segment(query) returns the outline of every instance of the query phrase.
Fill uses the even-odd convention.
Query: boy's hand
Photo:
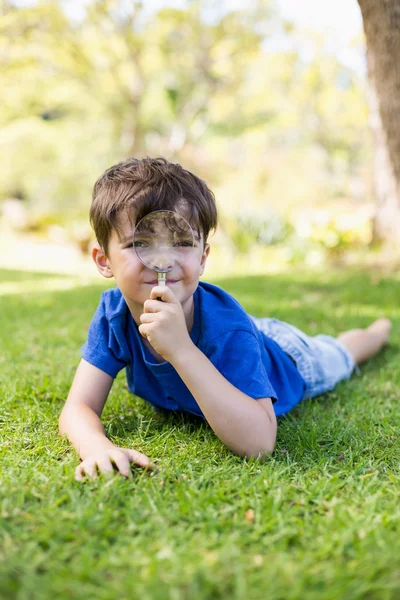
[[[183,351],[192,344],[188,331],[185,317],[182,306],[171,289],[167,286],[156,286],[151,290],[150,299],[145,301],[144,306],[144,312],[140,318],[141,324],[139,327],[140,334],[148,340],[156,351],[167,361],[172,362],[175,355]],[[161,297],[162,301],[156,299]]]
[[[145,455],[132,449],[117,447],[104,449],[98,451],[86,457],[75,470],[75,480],[83,480],[84,474],[90,478],[97,478],[98,472],[107,475],[113,474],[115,470],[113,464],[122,475],[128,478],[132,478],[131,463],[153,471],[155,465],[152,465],[149,458]]]

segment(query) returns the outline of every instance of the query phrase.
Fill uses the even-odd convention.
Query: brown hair
[[[176,210],[185,200],[185,208],[188,212],[187,218],[194,229],[203,234],[205,242],[211,230],[215,230],[217,223],[217,211],[214,195],[203,180],[184,169],[178,164],[173,164],[162,158],[129,158],[106,170],[94,185],[90,213],[90,220],[98,242],[106,253],[113,228],[120,235],[118,217],[122,211],[135,211],[135,225],[147,214],[156,210]]]

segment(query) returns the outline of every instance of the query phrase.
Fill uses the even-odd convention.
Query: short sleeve
[[[233,385],[238,389],[247,395],[255,399],[270,397],[277,400],[277,395],[269,379],[266,368],[263,361],[262,352],[257,337],[249,331],[241,330],[224,334],[214,341],[215,346],[214,357],[209,356],[210,359],[222,375]]]
[[[105,297],[103,295],[88,330],[88,337],[86,342],[82,348],[82,358],[93,365],[115,378],[119,371],[126,367],[130,359],[130,353],[127,340],[121,320],[124,320],[124,315],[119,315],[112,319],[109,318],[106,313]]]

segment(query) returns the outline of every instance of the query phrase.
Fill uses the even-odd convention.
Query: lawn
[[[338,386],[334,392],[301,404],[291,414],[279,420],[276,452],[267,462],[245,461],[231,454],[205,424],[195,419],[157,416],[141,399],[129,396],[122,373],[118,376],[102,417],[109,437],[120,445],[133,447],[156,459],[160,470],[151,476],[137,468],[131,481],[118,476],[79,483],[72,478],[78,457],[67,441],[57,435],[57,421],[79,358],[86,331],[103,287],[101,283],[84,286],[70,278],[0,271],[1,390],[0,399],[1,442],[0,485],[0,597],[9,600],[111,599],[170,600],[226,599],[267,600],[398,599],[400,595],[400,278],[373,273],[344,271],[316,273],[298,271],[278,276],[221,279],[215,282],[234,294],[250,313],[285,319],[311,333],[334,333],[352,327],[364,326],[383,313],[394,320],[393,342],[379,357],[362,368],[361,374]]]

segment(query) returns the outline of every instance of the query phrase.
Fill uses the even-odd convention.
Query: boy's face
[[[138,308],[142,311],[143,304],[149,297],[152,288],[158,285],[157,273],[143,264],[139,259],[133,247],[133,237],[134,227],[127,214],[121,213],[119,220],[119,224],[121,232],[120,238],[114,229],[109,242],[108,256],[97,246],[93,252],[93,257],[101,274],[106,277],[114,277],[118,286],[131,309]],[[167,285],[171,288],[179,302],[183,304],[192,297],[198,285],[200,275],[203,273],[209,252],[209,244],[204,245],[203,236],[195,231],[194,247],[184,265],[175,268],[167,274]]]

